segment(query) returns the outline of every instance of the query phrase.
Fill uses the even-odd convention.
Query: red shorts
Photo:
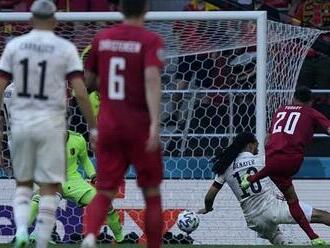
[[[275,184],[282,192],[292,186],[292,178],[299,170],[302,164],[303,160],[303,155],[299,154],[273,154],[266,157],[266,167],[269,172],[268,174],[270,178]]]
[[[145,151],[146,142],[148,135],[139,134],[131,137],[126,137],[122,135],[114,135],[112,134],[99,132],[96,155],[97,163],[97,179],[96,188],[102,190],[116,190],[122,184],[129,165],[134,165],[137,176],[137,180],[138,186],[143,188],[154,187],[158,187],[161,182],[163,173],[162,158],[160,148],[157,151],[149,153]]]

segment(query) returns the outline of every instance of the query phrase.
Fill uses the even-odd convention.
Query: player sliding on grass
[[[81,134],[71,131],[67,131],[66,154],[67,159],[66,178],[66,182],[62,184],[62,193],[63,198],[70,200],[83,207],[89,204],[96,195],[96,188],[82,178],[82,177],[78,170],[78,165],[81,164],[87,176],[93,185],[95,183],[96,173],[93,165],[88,156],[86,142],[84,138]],[[122,242],[124,238],[118,213],[113,209],[112,205],[110,205],[107,216],[106,222],[112,231],[116,242]],[[31,225],[34,221],[38,212],[40,195],[39,194],[35,194],[32,199],[32,207],[30,221]],[[35,240],[36,237],[34,231],[30,236],[31,241]]]
[[[258,151],[258,141],[252,133],[245,132],[237,135],[232,144],[219,154],[213,159],[214,165],[212,170],[218,175],[205,196],[205,207],[197,212],[203,215],[213,210],[213,204],[216,196],[223,186],[226,181],[239,202],[249,228],[257,232],[259,237],[269,240],[270,243],[279,245],[288,244],[279,228],[278,224],[292,224],[296,223],[292,217],[285,201],[275,194],[272,183],[269,179],[262,179],[250,185],[248,189],[243,189],[240,187],[241,181],[241,175],[248,173],[255,173],[261,169],[264,165],[263,159],[257,155]],[[325,211],[313,208],[309,205],[300,201],[300,205],[307,217],[307,220],[312,223],[321,223],[330,226],[330,213]]]
[[[265,160],[265,167],[256,174],[252,175],[248,172],[243,178],[241,185],[243,189],[247,189],[252,184],[267,176],[271,179],[283,194],[289,207],[290,212],[292,216],[309,237],[312,245],[326,245],[326,242],[320,239],[318,235],[314,232],[299,204],[299,201],[292,182],[292,178],[299,170],[302,164],[304,157],[304,149],[306,145],[311,142],[316,128],[321,128],[330,135],[330,121],[323,115],[311,107],[312,100],[311,91],[308,87],[301,87],[296,89],[294,94],[293,103],[279,108],[274,115],[271,123],[270,132],[265,149],[266,155]]]

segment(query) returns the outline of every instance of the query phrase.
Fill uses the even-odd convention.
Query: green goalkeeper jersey
[[[67,163],[67,167],[66,171],[67,181],[72,180],[78,179],[82,179],[82,177],[78,170],[78,166],[81,165],[89,178],[90,178],[96,175],[94,166],[90,160],[88,156],[87,149],[87,145],[84,137],[80,134],[72,131],[68,131],[67,144],[66,142]]]
[[[97,118],[99,110],[100,102],[100,95],[98,91],[94,91],[89,94],[89,99],[91,103],[92,108],[94,116],[96,117],[94,118]]]

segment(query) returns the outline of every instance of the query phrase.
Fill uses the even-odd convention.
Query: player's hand
[[[96,184],[96,176],[92,176],[94,177],[91,177],[90,182],[91,185],[95,186]]]
[[[96,146],[98,135],[98,130],[95,128],[91,129],[90,128],[89,136],[89,140],[91,147],[91,148],[94,152],[96,150]]]
[[[206,214],[214,210],[213,209],[213,208],[208,210],[205,208],[203,208],[199,210],[198,209],[197,214]]]
[[[151,124],[149,130],[149,136],[146,145],[146,151],[148,152],[152,152],[159,148],[160,144],[159,125],[158,123],[156,124]]]

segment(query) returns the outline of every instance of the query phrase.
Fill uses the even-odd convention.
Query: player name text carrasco
[[[55,48],[53,45],[47,44],[43,44],[27,43],[23,43],[20,45],[20,49],[28,50],[32,50],[36,52],[45,53],[53,53],[53,52]]]

